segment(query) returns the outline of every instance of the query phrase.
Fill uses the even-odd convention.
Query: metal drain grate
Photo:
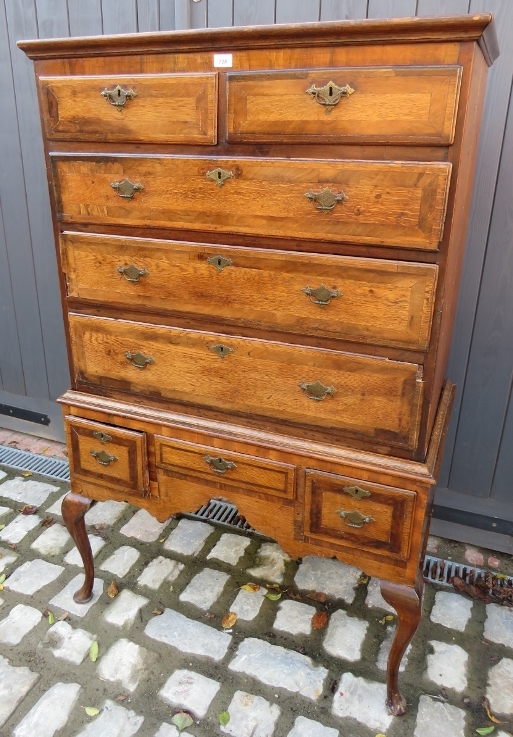
[[[492,577],[494,586],[501,588],[505,586],[513,586],[513,580],[510,578],[498,578],[493,574],[483,569],[426,555],[424,560],[423,575],[425,580],[444,586],[452,587],[452,578],[456,576],[460,577],[465,583],[470,584],[480,579],[484,579],[487,577]]]
[[[250,532],[255,532],[254,528],[252,528],[243,516],[239,515],[237,507],[232,504],[213,499],[206,505],[204,505],[195,513],[186,516],[222,523]]]
[[[22,471],[30,471],[62,481],[70,481],[69,464],[67,460],[57,459],[24,451],[18,449],[0,445],[0,464]]]

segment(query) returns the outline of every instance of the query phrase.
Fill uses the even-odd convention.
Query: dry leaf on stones
[[[261,587],[260,586],[259,584],[253,583],[249,583],[242,585],[240,588],[250,593],[254,593],[259,591]]]
[[[31,505],[25,505],[17,511],[22,514],[25,515],[31,515],[35,514],[38,510],[37,506]]]
[[[97,659],[99,654],[99,648],[98,641],[94,640],[91,644],[89,651],[89,655],[90,659],[92,662],[96,662]]]
[[[219,713],[218,717],[220,725],[222,726],[226,726],[230,720],[230,716],[229,712],[225,711]]]
[[[225,629],[229,629],[233,627],[237,621],[237,616],[234,612],[230,612],[224,616],[221,623],[223,628]]]
[[[83,707],[85,710],[87,715],[90,716],[95,716],[99,714],[100,712],[100,710],[95,707]]]
[[[193,724],[193,720],[190,714],[186,712],[182,711],[177,713],[172,717],[171,721],[177,728],[180,733],[182,731]]]
[[[328,620],[328,614],[324,611],[318,611],[313,615],[312,620],[312,625],[313,629],[321,629],[327,626]]]
[[[327,598],[325,594],[321,592],[314,592],[310,594],[307,594],[307,598],[311,600],[316,601],[321,603],[325,603]]]
[[[119,588],[114,580],[113,579],[107,590],[107,595],[111,598],[115,598],[119,593]]]

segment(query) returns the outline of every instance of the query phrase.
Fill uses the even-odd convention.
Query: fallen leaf
[[[98,641],[94,640],[91,645],[89,650],[89,654],[90,660],[95,663],[97,659],[99,654],[99,648]]]
[[[302,601],[302,597],[299,593],[294,591],[293,589],[289,587],[290,588],[286,589],[285,594],[290,598],[297,601]]]
[[[312,620],[312,625],[313,629],[322,629],[327,625],[328,621],[328,614],[324,611],[318,611],[313,615]]]
[[[272,601],[276,601],[280,599],[282,595],[281,592],[277,592],[269,591],[265,594],[265,597]]]
[[[260,590],[260,585],[255,583],[249,583],[242,585],[240,588],[250,593],[254,593]]]
[[[95,707],[81,707],[85,709],[87,715],[92,717],[98,715],[100,712],[100,710]]]
[[[281,594],[281,587],[277,584],[272,584],[267,583],[266,585],[265,583],[266,588],[270,590],[274,590],[280,592]]]
[[[53,525],[55,521],[51,516],[47,515],[41,522],[40,525],[47,528]]]
[[[31,471],[23,471],[22,473],[21,471],[21,476],[26,477],[32,476],[33,475]]]
[[[359,578],[357,582],[358,585],[363,585],[367,584],[370,578],[370,577],[363,573],[362,573]]]
[[[47,454],[50,449],[50,446],[46,447],[42,452],[42,454]]]
[[[330,686],[330,690],[333,695],[337,689],[338,685],[338,681],[337,680],[333,680]]]
[[[226,711],[222,711],[224,712],[219,713],[218,717],[220,725],[222,726],[226,726],[230,720],[230,716],[228,712]]]
[[[13,550],[17,550],[17,544],[13,543],[9,543],[8,546],[9,548]]]
[[[66,620],[69,615],[69,611],[68,613],[67,611],[58,617],[58,621],[62,621]]]
[[[507,723],[501,721],[491,713],[489,701],[484,695],[482,698],[482,704],[486,711],[488,719],[496,724],[500,724]]]
[[[163,610],[156,608],[155,608],[152,613],[153,615],[158,616],[163,614]]]
[[[0,530],[4,528],[5,528],[6,525],[4,524],[0,524]]]
[[[3,584],[6,579],[6,574],[2,574],[1,576],[0,574],[0,584]]]
[[[380,624],[385,625],[385,623],[389,621],[393,621],[394,617],[393,615],[387,615],[380,620]]]
[[[378,734],[374,737],[385,737],[387,736],[381,733]]]
[[[233,612],[230,612],[224,616],[221,623],[223,628],[225,629],[229,629],[234,626],[237,621],[237,614]]]
[[[325,603],[327,598],[325,594],[321,592],[314,592],[310,594],[307,594],[307,598],[311,600],[316,601],[321,603]]]
[[[49,613],[48,611],[48,621],[49,625],[53,625],[55,622],[55,618],[54,614],[50,611]]]
[[[128,698],[126,694],[120,693],[122,694],[118,694],[115,698],[116,701],[124,701]]]
[[[114,580],[113,579],[107,590],[107,595],[111,598],[115,598],[119,593],[119,588]]]
[[[180,732],[193,724],[193,720],[191,716],[186,712],[179,712],[173,716],[171,720],[173,724],[177,727],[178,731]]]
[[[174,591],[174,587],[172,584],[169,588],[169,591],[172,592]]]
[[[493,726],[487,726],[489,727],[484,727],[478,728],[475,730],[477,734],[482,735],[488,735],[492,733],[495,729],[495,727]]]
[[[163,543],[165,540],[165,538],[161,538],[163,539],[159,539],[159,543]]]

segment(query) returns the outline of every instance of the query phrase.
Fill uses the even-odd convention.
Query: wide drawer
[[[217,334],[146,325],[140,323],[70,314],[70,329],[76,377],[78,381],[221,410],[232,414],[249,415],[338,430],[350,436],[392,445],[414,447],[417,435],[422,388],[421,369],[415,364]]]
[[[148,492],[149,480],[146,446],[146,436],[144,432],[136,432],[78,418],[67,415],[65,423],[71,474],[91,482],[122,489],[126,492],[143,496]]]
[[[379,345],[424,350],[428,345],[438,268],[432,265],[383,260],[306,254],[99,235],[67,233],[61,236],[69,296],[101,303],[221,319],[228,323],[306,335],[317,335]]]
[[[307,470],[306,475],[305,514],[304,530],[305,536],[315,542],[316,540],[384,553],[388,556],[405,560],[408,556],[416,496],[414,492],[408,491],[347,477]]]
[[[47,137],[54,140],[106,141],[204,144],[211,145],[217,142],[217,73],[200,74],[88,76],[46,77],[40,78],[43,116]]]
[[[229,490],[232,488],[294,499],[295,467],[288,464],[256,458],[246,454],[225,450],[217,447],[176,440],[161,436],[155,436],[156,466],[185,478],[191,477],[206,481],[210,485],[216,485],[223,489]]]
[[[461,75],[461,66],[440,66],[436,67],[337,68],[241,73],[227,73],[228,104],[228,140],[247,142],[367,142],[372,143],[383,142],[446,145],[453,142],[455,122]]]
[[[91,223],[173,228],[391,246],[436,250],[442,233],[451,165],[447,163],[429,163],[263,159],[240,158],[228,159],[169,156],[143,158],[134,156],[110,157],[63,155],[53,155],[55,181],[59,188],[57,209],[59,220],[66,223]]]

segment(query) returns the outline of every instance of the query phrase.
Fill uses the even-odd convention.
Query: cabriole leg
[[[413,587],[382,581],[381,586],[381,593],[384,599],[396,610],[398,618],[397,628],[388,659],[387,672],[387,708],[392,715],[404,715],[406,708],[406,701],[399,691],[398,674],[401,660],[416,631],[421,618],[423,588],[424,584],[422,574],[418,573],[417,584]]]
[[[92,552],[89,540],[87,535],[84,516],[89,509],[95,502],[92,500],[70,492],[67,494],[62,503],[61,509],[64,522],[77,547],[83,562],[85,573],[85,578],[83,586],[74,595],[74,601],[78,603],[86,603],[91,600],[94,580],[94,565]]]

